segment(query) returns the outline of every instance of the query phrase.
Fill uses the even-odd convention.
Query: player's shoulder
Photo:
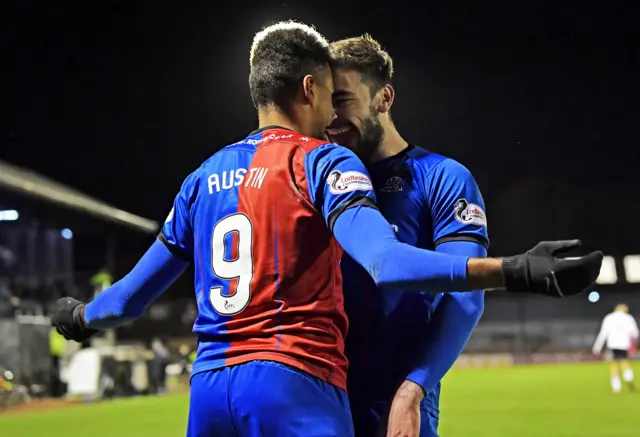
[[[244,160],[250,160],[251,156],[255,153],[258,146],[262,140],[262,134],[259,132],[252,132],[251,134],[235,142],[223,146],[204,161],[201,164],[194,172],[196,175],[209,173],[223,167],[225,168],[236,165],[245,158]]]
[[[424,148],[417,146],[412,146],[407,155],[413,166],[418,168],[426,174],[430,174],[443,176],[444,175],[456,178],[467,178],[472,177],[470,170],[464,165],[455,159],[436,153],[432,152]]]
[[[343,162],[360,163],[360,166],[364,167],[360,160],[353,151],[348,148],[332,142],[319,140],[315,140],[314,144],[303,145],[306,158],[307,165],[316,165],[323,163],[327,165],[331,165],[331,163]]]
[[[201,164],[200,168],[205,168],[213,164],[216,164],[227,159],[231,159],[233,155],[242,154],[250,154],[255,153],[257,146],[262,140],[262,135],[259,133],[251,133],[250,135],[240,140],[222,147]]]

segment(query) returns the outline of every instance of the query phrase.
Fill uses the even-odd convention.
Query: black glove
[[[81,315],[84,304],[77,300],[69,297],[65,297],[59,299],[55,302],[51,319],[52,325],[56,328],[57,332],[64,336],[66,340],[73,340],[80,343],[86,341],[99,331],[87,327]]]
[[[580,240],[567,240],[559,241],[542,242],[524,254],[503,259],[502,269],[507,291],[519,293],[531,293],[557,297],[563,297],[578,294],[586,291],[593,286],[599,274],[603,259],[603,252],[596,251],[575,259],[563,259],[558,257],[581,246]]]

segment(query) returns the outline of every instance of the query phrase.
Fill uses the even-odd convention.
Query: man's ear
[[[316,83],[315,78],[311,75],[306,75],[303,79],[303,93],[305,97],[309,102],[313,102],[315,97],[316,89]]]
[[[390,110],[394,100],[395,92],[393,88],[390,84],[386,84],[378,93],[377,111],[381,113],[386,113]]]

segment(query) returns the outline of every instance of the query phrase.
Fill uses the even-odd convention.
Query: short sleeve
[[[454,241],[475,241],[488,248],[489,242],[484,201],[474,178],[466,167],[452,159],[445,159],[434,167],[427,175],[428,196],[433,223],[433,239],[435,246],[445,242]]]
[[[190,211],[195,199],[197,184],[197,176],[193,172],[183,183],[179,192],[175,198],[173,206],[163,226],[158,238],[169,250],[172,254],[188,261],[193,261],[193,248],[194,242],[191,215]]]
[[[305,158],[305,170],[307,178],[309,195],[314,205],[323,215],[329,229],[333,231],[333,225],[341,213],[346,209],[360,205],[369,206],[375,208],[375,194],[370,176],[361,160],[351,151],[344,147],[333,144],[325,144],[308,152]]]

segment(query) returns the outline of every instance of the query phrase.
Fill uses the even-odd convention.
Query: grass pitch
[[[608,367],[604,362],[595,364],[522,366],[512,368],[455,370],[444,380],[440,431],[441,437],[640,437],[640,392],[632,393],[624,391],[619,395],[612,395],[608,382]],[[168,395],[159,397],[145,397],[107,402],[91,405],[78,405],[49,409],[0,413],[0,436],[6,437],[173,437],[185,435],[188,400],[186,395]]]

